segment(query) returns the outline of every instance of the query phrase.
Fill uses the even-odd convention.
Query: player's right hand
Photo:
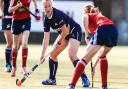
[[[93,66],[93,71],[91,71],[91,75],[94,76],[95,74],[95,68]]]
[[[45,60],[44,56],[41,56],[40,59],[41,65]]]
[[[17,5],[18,7],[22,7],[24,5],[19,1],[18,0]]]
[[[0,18],[1,20],[4,16],[3,12],[0,12]]]

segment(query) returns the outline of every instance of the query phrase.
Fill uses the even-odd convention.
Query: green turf
[[[21,87],[17,87],[15,83],[17,77],[18,78],[22,78],[21,69],[21,49],[19,50],[18,59],[17,64],[18,62],[17,74],[15,78],[11,78],[9,73],[7,73],[3,71],[4,69],[4,51],[5,45],[0,45],[0,89],[63,89],[67,86],[70,81],[72,77],[73,71],[73,67],[70,61],[68,56],[67,49],[63,51],[59,57],[58,56],[59,62],[59,66],[57,74],[57,86],[45,86],[41,85],[41,81],[48,78],[48,62],[47,60],[39,67],[30,76],[23,84]],[[108,83],[109,88],[112,89],[128,89],[127,86],[128,88],[128,46],[120,46],[113,48],[111,52],[108,54],[109,64]],[[29,69],[39,60],[41,51],[41,45],[30,45],[29,48],[28,66],[28,70]],[[97,66],[96,69],[96,73],[94,79],[94,87],[96,87],[92,89],[98,89],[100,86],[100,77],[99,66]],[[84,50],[85,46],[81,46],[79,49],[78,56],[80,59],[84,53]],[[91,82],[90,67],[90,63],[86,68],[85,72],[86,72]],[[81,83],[81,78],[77,84],[77,85],[76,89],[83,89]],[[50,52],[51,48],[51,46],[49,49]],[[95,59],[94,57],[93,61]],[[87,87],[86,89],[88,89]]]

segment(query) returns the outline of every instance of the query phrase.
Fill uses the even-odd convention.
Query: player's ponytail
[[[94,7],[91,5],[87,5],[85,6],[84,7],[84,12],[87,13],[95,13]]]

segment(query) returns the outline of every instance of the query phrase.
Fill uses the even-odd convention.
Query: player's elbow
[[[11,10],[8,10],[9,13],[11,13]]]
[[[11,7],[9,7],[8,12],[11,13],[12,13],[12,11]]]

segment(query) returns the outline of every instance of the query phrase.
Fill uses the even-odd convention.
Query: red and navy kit
[[[99,27],[103,25],[114,25],[114,23],[106,17],[104,16],[102,16],[98,14],[92,13],[88,13],[89,19],[89,32],[91,33],[95,33],[95,30]]]
[[[13,18],[16,19],[21,19],[30,18],[30,13],[22,7],[21,7],[14,12],[13,13]],[[30,4],[30,0],[20,0],[21,3],[25,6],[27,6],[25,7],[29,9]],[[11,4],[10,5],[11,7],[16,5],[19,0],[11,0]]]
[[[13,12],[13,17],[12,28],[13,34],[17,35],[27,30],[30,31],[31,27],[31,22],[30,13],[22,7],[20,7],[20,8]],[[20,0],[21,3],[29,9],[30,4],[30,0]],[[16,5],[18,0],[11,0],[10,8],[11,7],[12,7]]]
[[[94,35],[91,39],[90,43],[96,45],[105,45],[109,47],[112,47],[117,45],[118,36],[118,32],[117,29],[112,21],[106,17],[100,14],[90,13],[88,14],[89,18],[89,31],[92,33],[94,33]]]
[[[70,27],[69,35],[66,37],[67,39],[72,38],[77,39],[75,40],[81,41],[82,37],[82,30],[79,24],[78,24],[71,18],[63,12],[55,8],[53,8],[53,14],[51,18],[49,18],[46,16],[45,15],[44,22],[44,32],[49,32],[50,30],[50,26],[53,30],[57,30],[59,34],[61,33],[60,29],[58,28],[61,28],[65,23],[65,25]]]
[[[11,30],[12,18],[3,18],[2,21],[2,30]],[[12,17],[12,13],[9,13],[8,10],[10,4],[10,0],[3,0],[3,5],[4,3],[3,7],[4,5],[3,10],[4,17]]]

